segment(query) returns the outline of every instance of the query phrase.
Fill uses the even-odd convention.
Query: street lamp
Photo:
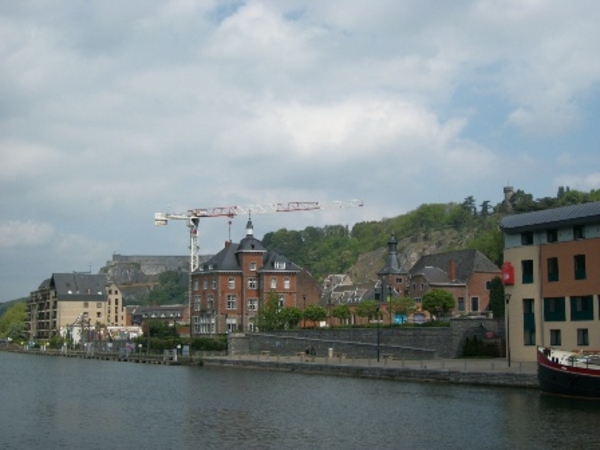
[[[380,310],[379,306],[377,306],[376,311],[376,320],[377,328],[376,326],[377,332],[377,362],[381,361],[380,360],[380,339],[379,320],[379,314]]]
[[[304,330],[306,327],[306,317],[305,313],[306,309],[306,295],[303,295],[303,326]]]
[[[392,324],[392,304],[391,304],[393,288],[391,285],[388,285],[388,293],[387,304],[390,323],[390,327]]]
[[[509,317],[509,309],[508,307],[511,296],[511,294],[507,293],[504,295],[505,303],[505,307],[506,329],[506,339],[507,355],[508,367],[511,367],[510,342],[510,329],[509,324],[510,326]]]

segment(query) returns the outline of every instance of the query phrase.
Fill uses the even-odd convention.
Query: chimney
[[[456,279],[456,264],[454,260],[450,260],[448,270],[448,274],[450,281],[455,281]]]

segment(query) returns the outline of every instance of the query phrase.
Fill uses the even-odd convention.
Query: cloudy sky
[[[471,194],[478,201],[500,202],[506,183],[539,197],[555,195],[560,185],[583,190],[600,188],[599,116],[600,110],[600,3],[596,0],[452,0],[346,0],[342,2],[297,0],[229,1],[54,1],[0,0],[0,302],[27,295],[54,272],[98,271],[113,254],[187,254],[188,232],[184,222],[172,222],[166,227],[153,227],[154,212],[184,212],[189,208],[305,201],[364,200],[364,208],[253,216],[255,233],[259,238],[270,231],[366,221],[401,215],[425,203],[460,201]],[[229,234],[227,218],[204,219],[200,226],[201,254],[219,251]],[[231,230],[234,242],[243,237],[246,217],[235,218]]]

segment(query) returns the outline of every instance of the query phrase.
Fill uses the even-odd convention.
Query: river
[[[551,449],[600,448],[600,403],[549,397],[535,390],[460,386],[441,384],[416,383],[218,368],[152,365],[58,357],[49,357],[0,352],[0,449],[70,449],[110,450],[117,449],[368,449]]]

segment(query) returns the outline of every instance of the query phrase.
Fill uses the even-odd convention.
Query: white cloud
[[[54,227],[48,223],[39,223],[31,221],[18,221],[13,220],[9,221],[0,221],[0,248],[21,247],[37,246],[46,243],[55,233]]]

